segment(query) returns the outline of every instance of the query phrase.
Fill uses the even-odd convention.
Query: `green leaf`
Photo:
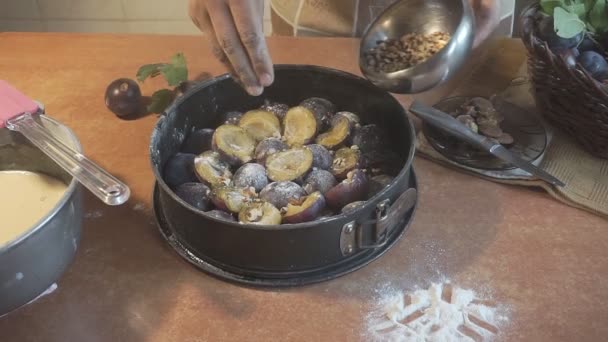
[[[594,7],[596,0],[584,0],[584,2],[585,8],[587,13]]]
[[[173,56],[171,60],[171,63],[164,66],[160,69],[160,71],[170,86],[177,86],[183,82],[188,81],[188,72],[184,55],[180,52]]]
[[[161,67],[162,68],[167,64],[165,63],[158,63],[156,64],[149,64],[141,66],[137,72],[136,76],[139,82],[143,82],[149,77],[155,77],[159,75],[161,71]]]
[[[540,4],[542,9],[545,13],[549,15],[553,15],[555,7],[563,6],[565,5],[564,0],[540,0]]]
[[[585,7],[585,4],[581,3],[576,4],[566,5],[565,8],[569,13],[576,14],[581,20],[585,20],[587,15],[587,11]]]
[[[174,92],[168,89],[162,89],[157,91],[152,95],[150,103],[147,108],[148,112],[159,114],[165,111],[166,108],[170,105],[174,98]]]
[[[554,10],[554,21],[555,31],[559,37],[567,39],[572,38],[584,31],[586,26],[584,22],[580,20],[576,14],[570,13],[560,7],[556,7]]]
[[[594,7],[591,10],[589,14],[589,23],[594,27],[597,32],[604,32],[608,30],[608,15],[606,11],[607,7],[607,0],[597,0]]]

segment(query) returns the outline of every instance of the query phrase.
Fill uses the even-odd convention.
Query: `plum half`
[[[283,222],[295,224],[298,223],[309,222],[315,220],[326,207],[326,202],[324,196],[319,192],[315,192],[299,200],[301,201],[289,203],[283,211]]]
[[[313,156],[311,151],[308,148],[302,147],[279,152],[269,156],[266,161],[266,166],[268,177],[273,181],[292,181],[298,179],[307,173],[311,169],[313,161]]]
[[[285,116],[283,122],[283,138],[289,146],[301,146],[310,143],[316,136],[318,129],[317,121],[313,113],[305,107],[294,107],[289,110]]]
[[[257,162],[261,164],[265,164],[267,157],[271,155],[288,149],[288,145],[280,139],[276,138],[268,138],[258,143],[254,152],[254,158]]]
[[[252,156],[256,145],[255,141],[245,130],[238,126],[232,125],[222,125],[217,128],[213,136],[212,142],[214,150],[220,154],[229,163],[234,166],[239,166],[252,160]]]
[[[347,178],[328,191],[325,195],[326,200],[328,205],[336,210],[340,210],[348,204],[355,202],[364,200],[368,192],[369,181],[367,176],[363,170],[357,169],[348,173]]]
[[[346,111],[342,111],[337,113],[332,117],[331,124],[333,126],[335,125],[337,120],[341,118],[346,118],[351,123],[351,127],[355,128],[360,126],[361,123],[358,115],[351,112]]]
[[[244,206],[252,201],[256,198],[256,194],[253,188],[240,188],[232,186],[219,186],[214,188],[211,193],[211,200],[217,209],[234,213],[239,213]]]
[[[246,113],[242,116],[239,122],[239,127],[243,128],[245,131],[257,141],[261,141],[267,138],[281,138],[281,127],[279,119],[271,112],[260,110],[254,110]]]
[[[346,147],[336,151],[330,171],[336,178],[341,179],[345,178],[349,172],[361,166],[361,152],[356,148],[351,147],[351,148]]]
[[[240,222],[245,224],[262,225],[278,225],[282,222],[282,217],[280,211],[275,207],[271,204],[267,202],[253,202],[244,206],[239,213],[238,217]]]
[[[319,135],[316,140],[316,143],[325,147],[328,149],[334,149],[344,145],[347,141],[351,133],[351,123],[348,118],[341,116],[336,118],[333,122],[333,124],[329,131],[325,133]]]
[[[230,165],[222,159],[218,153],[213,151],[207,151],[198,156],[194,160],[194,169],[199,180],[211,186],[223,185],[227,185],[230,181],[232,177],[232,173],[230,169]]]
[[[259,196],[261,200],[268,202],[275,206],[277,208],[281,209],[287,206],[290,202],[299,200],[302,197],[306,195],[305,190],[299,185],[293,182],[274,182],[265,187],[260,193]]]
[[[324,170],[312,170],[306,177],[303,187],[306,192],[310,194],[317,191],[324,194],[336,185],[337,181],[331,172]]]
[[[266,100],[264,105],[261,106],[260,109],[266,111],[273,113],[278,119],[282,121],[286,114],[289,110],[289,106],[285,104],[281,103],[273,102]]]
[[[313,97],[304,100],[300,104],[300,106],[304,107],[311,111],[314,115],[317,121],[318,126],[321,128],[328,125],[335,111],[335,107],[333,103],[326,99],[317,97]]]
[[[266,170],[262,165],[254,163],[249,163],[240,167],[235,173],[232,179],[232,184],[237,187],[246,188],[252,187],[257,192],[261,191],[268,184],[268,180]]]

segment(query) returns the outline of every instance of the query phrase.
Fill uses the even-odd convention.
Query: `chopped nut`
[[[451,38],[449,34],[444,32],[437,32],[427,35],[414,33],[410,33],[405,35],[398,40],[393,39],[389,39],[385,41],[379,41],[376,47],[371,49],[365,53],[365,59],[369,67],[377,72],[387,73],[405,69],[412,67],[425,61],[441,50],[448,43]]]

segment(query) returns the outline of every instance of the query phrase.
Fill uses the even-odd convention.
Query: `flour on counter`
[[[84,218],[87,219],[95,219],[99,218],[103,216],[103,212],[100,210],[97,210],[93,211],[85,213]]]
[[[374,341],[418,341],[422,342],[449,341],[470,341],[475,342],[490,341],[498,336],[500,329],[508,320],[505,308],[496,305],[489,301],[480,299],[473,291],[461,289],[447,282],[442,284],[433,284],[427,289],[423,289],[408,293],[401,291],[383,291],[376,310],[370,314],[367,320],[367,337]]]

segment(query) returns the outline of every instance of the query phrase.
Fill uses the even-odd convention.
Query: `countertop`
[[[216,75],[223,72],[221,65],[212,58],[202,37],[0,33],[0,77],[46,105],[47,113],[70,126],[80,138],[86,154],[130,185],[133,198],[122,207],[106,207],[87,194],[83,237],[75,260],[52,294],[0,319],[0,341],[161,341],[166,342],[213,341],[365,341],[366,320],[383,288],[410,290],[446,279],[458,286],[486,294],[495,303],[508,308],[508,322],[501,327],[497,340],[556,341],[595,341],[608,337],[608,221],[562,204],[542,192],[520,187],[501,185],[462,174],[418,158],[413,165],[419,179],[420,204],[410,230],[386,255],[359,271],[331,281],[306,287],[276,290],[248,288],[226,283],[200,272],[178,256],[159,236],[151,211],[152,174],[148,157],[149,137],[157,118],[153,115],[132,121],[121,121],[104,107],[103,95],[106,85],[116,77],[133,77],[140,64],[165,61],[175,52],[184,51],[192,74],[206,72]],[[270,38],[269,43],[275,63],[319,64],[358,73],[356,59],[357,40]],[[141,90],[149,93],[161,80],[146,83]],[[515,43],[509,52],[524,55],[522,47]],[[406,104],[411,98],[399,97]]]

